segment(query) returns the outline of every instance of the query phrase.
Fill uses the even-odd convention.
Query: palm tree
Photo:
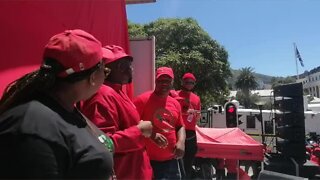
[[[245,97],[244,104],[245,107],[248,107],[250,102],[250,90],[256,89],[258,87],[258,83],[256,82],[253,70],[253,68],[249,67],[245,67],[240,70],[240,73],[235,83],[236,88],[241,90],[241,91]]]

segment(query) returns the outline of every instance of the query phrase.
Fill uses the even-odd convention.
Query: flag
[[[299,51],[295,45],[295,53],[296,57],[299,61],[302,67],[304,67],[303,61],[299,52]]]

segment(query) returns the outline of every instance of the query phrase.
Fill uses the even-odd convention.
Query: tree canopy
[[[258,85],[256,81],[255,77],[253,73],[253,68],[249,67],[245,67],[240,70],[240,74],[237,78],[236,82],[235,83],[236,88],[241,90],[241,96],[239,96],[240,100],[240,104],[242,100],[242,102],[246,108],[250,107],[253,99],[256,99],[251,97],[250,90],[256,89]]]
[[[292,83],[296,82],[296,79],[293,77],[287,76],[289,77],[282,78],[284,77],[273,77],[271,80],[272,88],[274,88],[274,87],[279,85]]]
[[[197,83],[195,91],[200,97],[204,106],[214,103],[222,103],[226,95],[228,95],[229,91],[226,79],[231,76],[230,66],[228,60],[228,53],[219,43],[210,37],[208,33],[204,31],[194,19],[190,18],[179,19],[173,18],[175,19],[159,19],[153,22],[144,25],[131,23],[129,21],[129,34],[131,38],[151,36],[155,36],[156,40],[156,67],[165,66],[171,67],[174,71],[175,77],[174,89],[180,89],[181,79],[184,73],[189,72],[193,73],[197,79]]]
[[[255,79],[255,77],[253,73],[253,68],[249,67],[246,67],[241,69],[240,74],[237,79],[235,84],[236,88],[241,90],[245,93],[256,88],[257,88],[258,85]]]

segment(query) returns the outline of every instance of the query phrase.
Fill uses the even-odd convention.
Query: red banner
[[[20,1],[2,0],[0,3],[0,37],[1,41],[0,48],[0,96],[8,84],[24,74],[38,68],[42,60],[42,55],[43,49],[50,37],[67,29],[82,29],[92,34],[104,44],[102,45],[113,44],[121,46],[128,52],[129,48],[126,9],[124,0],[94,0],[72,1],[58,1],[54,0],[38,1],[39,0]],[[130,85],[127,88],[129,98],[132,97],[132,89]]]

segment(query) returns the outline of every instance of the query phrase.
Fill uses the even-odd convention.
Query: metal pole
[[[265,144],[264,127],[264,125],[262,113],[262,105],[257,106],[259,107],[260,112],[259,117],[260,115],[261,129],[261,134],[262,140],[262,144]]]
[[[299,166],[297,162],[291,157],[290,160],[294,163],[296,172],[296,176],[299,176]]]
[[[293,43],[294,49],[294,57],[296,66],[296,70],[297,76],[296,74],[297,80],[299,80],[298,66],[297,59],[297,54],[296,49],[297,51],[296,45],[297,44]]]

